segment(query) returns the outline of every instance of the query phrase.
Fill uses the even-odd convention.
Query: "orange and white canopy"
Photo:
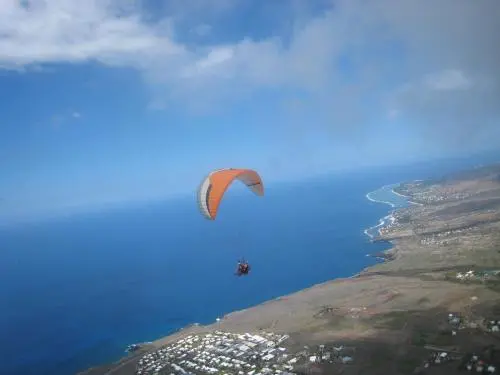
[[[230,168],[228,169],[222,169],[211,172],[204,180],[201,184],[198,191],[198,198],[200,210],[205,217],[211,220],[216,218],[219,206],[225,192],[234,180],[240,180],[257,195],[262,196],[264,195],[264,190],[262,181],[258,173],[249,169],[236,169]]]

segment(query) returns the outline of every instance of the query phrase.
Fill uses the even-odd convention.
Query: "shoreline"
[[[377,189],[366,194],[365,197],[370,201],[376,203],[380,203],[390,205],[392,209],[389,214],[379,219],[379,222],[375,225],[365,229],[364,234],[372,240],[377,236],[370,233],[373,229],[380,228],[376,231],[380,237],[380,230],[386,226],[391,225],[395,222],[394,211],[401,208],[396,204],[390,201],[378,200],[371,197],[371,194],[380,190],[391,188],[390,192],[397,196],[404,198],[407,203],[418,204],[409,201],[409,197],[407,197],[394,191],[394,186],[401,184],[402,183],[396,183],[392,184],[387,184]]]
[[[403,198],[407,200],[407,202],[414,205],[423,206],[423,205],[424,204],[412,201],[411,202],[411,197],[409,196],[404,195],[395,191],[393,187],[391,190],[393,194],[394,194]],[[414,180],[414,182],[422,181],[424,180]]]
[[[393,224],[395,222],[395,218],[393,214],[391,213],[387,215],[379,219],[379,220],[378,224],[368,228],[364,230],[364,234],[367,235],[372,241],[377,236],[372,234],[369,232],[375,229],[379,228],[377,231],[379,236],[381,234],[380,231],[384,226],[386,226],[388,221],[389,221],[389,225]]]
[[[373,199],[370,195],[375,192],[384,189],[391,188],[390,192],[397,196],[404,198],[409,204],[410,202],[407,197],[394,191],[393,187],[402,183],[392,184],[385,185],[378,189],[368,193],[364,196],[371,202],[386,204],[390,205],[392,209],[389,214],[380,218],[378,224],[375,225],[364,230],[364,234],[368,236],[373,243],[374,239],[381,236],[381,230],[385,227],[393,225],[396,220],[394,214],[397,210],[402,208],[391,202]],[[392,261],[396,258],[394,243],[388,239],[387,243],[391,245],[385,250],[367,254],[366,256],[374,258],[379,262],[373,265],[364,268],[350,278],[358,278],[370,272],[370,269],[380,263],[380,261],[384,263]],[[376,229],[378,236],[369,232]],[[331,280],[335,281],[336,279]]]
[[[308,355],[317,354],[317,347],[348,343],[361,348],[355,359],[360,373],[373,371],[373,357],[388,352],[382,364],[377,362],[377,372],[386,373],[396,365],[408,366],[408,355],[415,358],[415,370],[421,369],[417,362],[427,363],[428,355],[423,350],[434,345],[431,350],[447,351],[452,347],[441,343],[446,338],[457,352],[466,353],[475,352],[499,339],[483,333],[492,329],[482,325],[498,315],[498,294],[500,290],[500,277],[488,284],[455,281],[453,275],[468,269],[490,269],[494,264],[500,266],[500,256],[493,245],[500,239],[495,236],[500,227],[500,207],[495,200],[497,214],[479,223],[486,224],[481,230],[466,232],[458,230],[466,224],[477,225],[476,206],[472,205],[461,222],[455,224],[456,217],[441,219],[432,215],[448,207],[445,203],[437,207],[423,203],[424,209],[409,209],[410,221],[399,217],[412,202],[386,185],[381,193],[393,190],[395,203],[373,199],[373,191],[365,195],[369,201],[391,205],[394,209],[374,226],[363,232],[373,240],[374,229],[382,227],[392,218],[395,233],[380,234],[379,240],[388,244],[388,249],[375,251],[365,255],[378,259],[351,276],[333,278],[241,310],[236,310],[206,325],[190,325],[155,340],[150,348],[143,348],[149,357],[169,345],[190,335],[201,335],[220,331],[235,335],[246,332],[252,334],[268,333],[284,334],[292,340],[283,347],[307,362]],[[117,362],[82,372],[79,375],[132,375],[140,356],[123,358]],[[480,330],[443,336],[443,325],[450,312],[464,317],[464,322],[474,324]],[[416,241],[411,218],[427,224],[422,233],[429,233],[429,240],[424,243]],[[436,247],[440,245],[441,233],[453,236],[446,257],[437,259]],[[472,240],[478,243],[478,233],[483,241],[476,245],[486,252],[481,258],[467,246]],[[319,374],[331,374],[331,366],[325,362]],[[500,193],[500,180],[490,189]],[[396,196],[405,198],[407,204],[400,203]],[[485,183],[478,177],[474,184]],[[456,226],[448,231],[450,222]],[[462,201],[469,204],[474,198]],[[469,190],[479,191],[475,185]]]
[[[392,208],[396,208],[396,206],[395,204],[391,202],[378,200],[371,198],[370,194],[374,193],[374,192],[384,188],[385,187],[381,187],[381,188],[368,193],[364,196],[370,201],[376,203],[382,203],[390,205]]]
[[[229,315],[237,314],[245,311],[253,307],[263,305],[276,300],[286,299],[289,296],[318,286],[323,284],[332,283],[341,283],[346,280],[366,277],[370,277],[370,272],[373,268],[378,266],[381,262],[375,262],[374,264],[364,267],[358,272],[350,276],[344,277],[336,277],[321,283],[314,284],[308,287],[275,298],[244,309],[232,311],[215,320],[214,322],[204,325],[193,323],[194,324],[189,324],[170,334],[153,341],[154,346],[163,345],[166,341],[170,341],[183,333],[195,328],[203,330],[204,328],[212,326],[219,323]],[[377,203],[381,203],[389,205],[394,209],[389,214],[379,219],[379,224],[364,230],[365,234],[373,240],[372,236],[365,232],[377,227],[383,227],[387,220],[391,220],[391,224],[395,221],[395,217],[393,215],[394,211],[397,210],[396,205],[391,202],[376,200],[368,196],[372,193],[381,189],[396,185],[397,184],[387,184],[378,189],[368,193],[365,196],[368,200]],[[381,260],[385,263],[393,261],[396,257],[395,247],[393,241],[394,240],[382,240],[391,245],[388,249],[368,254],[366,256]]]
[[[209,331],[214,327],[219,327],[222,320],[226,319],[227,317],[240,314],[254,307],[265,305],[276,300],[286,299],[290,296],[319,286],[325,284],[338,283],[342,283],[348,280],[370,277],[370,272],[382,262],[390,262],[395,259],[394,246],[393,241],[387,240],[386,242],[391,245],[388,249],[365,255],[380,260],[374,262],[374,264],[364,267],[358,272],[350,276],[344,277],[336,277],[321,283],[314,284],[310,286],[273,299],[264,301],[254,306],[247,308],[230,312],[208,324],[191,323],[172,332],[165,336],[162,336],[152,341],[148,341],[143,350],[138,350],[122,357],[112,363],[120,367],[135,359],[138,355],[142,355],[152,350],[156,350],[168,343],[172,342],[192,333]],[[370,197],[371,193],[394,185],[396,184],[389,184],[366,194],[365,197],[372,202],[386,204],[395,209],[391,210],[389,214],[379,219],[378,224],[364,230],[364,232],[373,242],[374,236],[369,233],[370,230],[380,227],[378,231],[380,236],[380,229],[384,227],[389,220],[391,224],[395,222],[394,211],[398,209],[396,204],[386,201],[377,200]],[[96,365],[80,372],[76,375],[83,375],[88,373],[94,369],[101,367],[103,365]],[[139,343],[142,345],[146,343]]]

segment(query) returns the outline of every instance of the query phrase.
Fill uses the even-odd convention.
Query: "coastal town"
[[[410,182],[391,187],[395,194],[405,194],[405,198],[413,203],[393,210],[383,220],[385,224],[377,226],[378,238],[393,246],[376,254],[382,261],[349,278],[330,281],[217,320],[214,324],[182,331],[173,338],[142,347],[131,345],[129,357],[112,369],[89,371],[86,375],[226,375],[399,374],[441,375],[460,374],[497,374],[500,370],[500,255],[499,251],[500,217],[495,216],[500,210],[497,199],[500,195],[500,165],[497,172],[472,180],[457,180],[441,182]],[[383,199],[387,198],[387,187]]]
[[[353,362],[353,355],[348,355],[349,349],[342,346],[330,348],[324,345],[319,345],[314,351],[307,347],[295,354],[291,354],[282,344],[288,339],[288,335],[279,335],[272,333],[254,334],[248,333],[240,334],[218,331],[201,335],[190,335],[174,343],[142,357],[138,363],[136,375],[175,374],[175,375],[188,374],[199,375],[203,374],[278,375],[294,374],[292,371],[309,363],[340,363],[347,364]]]
[[[287,339],[286,335],[278,335],[268,334],[264,336],[247,334],[234,334],[226,332],[217,331],[203,335],[191,335],[157,351],[144,356],[139,362],[136,375],[159,374],[217,374],[227,372],[241,374],[257,375],[262,372],[268,374],[277,374],[292,369],[293,358],[287,360],[286,350],[279,345]]]
[[[395,193],[408,198],[412,202],[418,204],[424,204],[429,205],[438,203],[451,202],[465,199],[471,197],[472,193],[458,190],[454,185],[449,186],[438,184],[429,184],[428,182],[420,181],[415,181],[401,184],[393,189]]]
[[[498,183],[499,179],[497,170],[489,166],[484,173],[491,172],[488,178],[478,179],[475,183],[451,179],[439,181],[414,181],[402,183],[392,186],[392,192],[397,195],[406,199],[410,206],[392,210],[385,221],[385,225],[381,226],[378,231],[379,236],[374,239],[393,239],[396,232],[402,233],[406,229],[411,228],[412,234],[421,235],[420,241],[422,245],[448,245],[450,240],[455,241],[461,236],[475,232],[481,231],[480,224],[499,220],[500,202],[498,195],[499,188]],[[441,219],[445,227],[430,231],[426,227],[425,223],[414,220],[422,212],[426,212],[432,216]],[[476,223],[472,222],[468,225],[455,225],[455,228],[448,228],[447,219],[463,215],[468,219],[472,217],[471,213],[481,214]],[[480,175],[481,170],[475,170],[475,173]],[[447,209],[438,209],[443,207]]]
[[[236,375],[293,375],[314,373],[314,368],[322,373],[327,370],[333,373],[340,373],[356,367],[358,360],[356,347],[332,343],[304,347],[300,350],[292,352],[287,347],[286,342],[289,336],[270,332],[250,333],[234,333],[216,330],[210,333],[188,335],[170,344],[145,354],[138,362],[135,375],[213,375],[217,374]],[[500,351],[493,343],[500,339],[500,317],[479,319],[459,313],[450,313],[437,318],[441,325],[440,331],[435,333],[422,331],[414,332],[412,339],[414,348],[424,350],[418,359],[411,359],[412,371],[408,373],[421,374],[433,369],[442,369],[446,372],[454,369],[464,373],[469,372],[485,374],[496,374],[500,366]],[[484,344],[468,350],[460,345],[468,336],[485,334]],[[394,362],[403,363],[408,360],[394,356]],[[361,315],[352,315],[351,319],[364,319]]]

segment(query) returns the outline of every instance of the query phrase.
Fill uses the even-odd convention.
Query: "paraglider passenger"
[[[239,261],[238,264],[237,271],[237,275],[240,276],[244,275],[248,275],[249,271],[250,271],[250,267],[248,263],[244,261]]]

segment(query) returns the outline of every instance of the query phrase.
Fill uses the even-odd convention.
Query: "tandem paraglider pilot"
[[[258,173],[249,169],[238,169],[230,168],[228,169],[222,169],[211,172],[203,181],[200,186],[198,192],[198,202],[201,213],[209,220],[215,220],[220,203],[226,191],[235,179],[242,182],[253,192],[259,196],[264,196],[264,190],[262,181]],[[248,275],[250,271],[250,266],[247,261],[242,260],[238,262],[236,274],[238,276]]]
[[[250,266],[247,261],[242,260],[244,261],[239,261],[238,264],[236,275],[239,276],[248,275],[248,274],[250,270]]]

